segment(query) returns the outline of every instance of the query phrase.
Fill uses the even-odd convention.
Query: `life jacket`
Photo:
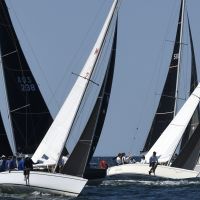
[[[106,161],[104,160],[100,160],[99,165],[100,169],[107,169],[108,167],[108,165]]]

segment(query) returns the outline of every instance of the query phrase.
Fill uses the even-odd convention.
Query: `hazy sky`
[[[159,91],[162,87],[168,67],[170,55],[170,50],[173,46],[173,41],[175,36],[177,19],[180,5],[180,0],[123,0],[119,12],[119,24],[116,66],[111,97],[106,119],[101,137],[95,155],[114,155],[120,152],[131,152],[136,155],[141,149],[149,129],[156,108]],[[106,16],[113,1],[111,0],[21,0],[6,0],[13,22],[26,57],[47,103],[54,116],[55,116],[72,86],[74,79],[71,74],[72,71],[79,72],[83,66],[86,59],[90,52],[99,33]],[[199,12],[200,4],[200,0],[187,0],[187,7],[189,14],[193,36],[197,65],[200,65],[200,37]],[[189,80],[188,72],[184,71],[182,76]],[[187,56],[187,43],[185,40],[184,52]]]

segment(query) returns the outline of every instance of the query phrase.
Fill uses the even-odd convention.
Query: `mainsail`
[[[182,0],[180,8],[178,24],[173,52],[171,59],[167,76],[164,86],[156,113],[151,126],[150,131],[147,138],[144,146],[143,151],[144,152],[148,151],[153,145],[174,117],[176,113],[177,94],[178,92],[179,73],[181,52],[182,34],[183,25],[184,7],[184,1]]]
[[[5,86],[7,97],[7,102],[9,111],[9,118],[11,123],[13,138],[12,136],[13,141],[9,141],[10,143],[15,145],[12,149],[13,154],[20,153],[26,153],[31,154],[35,151],[45,134],[49,127],[52,122],[52,118],[35,80],[27,62],[24,55],[20,45],[11,21],[8,10],[4,0],[0,0],[0,41],[1,61],[1,65],[3,72],[3,77],[5,82]],[[2,145],[4,141],[0,139],[0,152],[4,153],[2,148],[6,145],[5,149],[10,147],[8,144]]]
[[[32,158],[35,162],[39,160],[45,164],[57,164],[61,156],[62,151],[65,145],[75,120],[89,83],[91,81],[91,77],[96,66],[97,61],[99,56],[99,52],[100,52],[105,40],[105,37],[108,31],[112,18],[117,6],[118,1],[114,0],[112,6],[97,40],[84,66],[73,87],[56,117],[54,121],[37,149]]]
[[[110,58],[102,85],[97,99],[93,109],[87,123],[81,136],[73,151],[70,156],[62,170],[62,173],[78,176],[83,177],[86,169],[92,157],[98,143],[103,126],[106,115],[108,105],[111,91],[113,77],[114,71],[116,51],[117,39],[117,21],[116,19],[116,23],[112,45]]]

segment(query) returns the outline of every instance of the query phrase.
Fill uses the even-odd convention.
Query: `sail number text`
[[[21,91],[24,92],[36,91],[36,88],[34,83],[31,78],[32,77],[26,76],[17,76],[17,81],[20,85]]]

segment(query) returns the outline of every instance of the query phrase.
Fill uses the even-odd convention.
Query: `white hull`
[[[146,175],[150,176],[149,173],[150,168],[148,164],[140,164],[137,163],[133,164],[127,164],[116,166],[115,166],[108,168],[107,172],[107,176],[122,175]],[[155,172],[155,176],[160,177],[174,179],[182,179],[193,178],[198,177],[199,173],[199,172],[191,170],[189,170],[178,168],[167,166],[162,165],[158,165]]]
[[[29,185],[26,185],[26,181],[24,179],[23,171],[11,171],[10,173],[7,171],[5,172],[0,173],[0,188],[11,187],[20,187],[24,189],[24,187],[26,187],[28,192],[31,188],[32,189],[39,191],[52,193],[75,197],[79,195],[79,194],[82,190],[87,182],[87,179],[85,179],[78,177],[67,175],[61,174],[45,173],[47,172],[31,171],[30,174],[29,181]]]

